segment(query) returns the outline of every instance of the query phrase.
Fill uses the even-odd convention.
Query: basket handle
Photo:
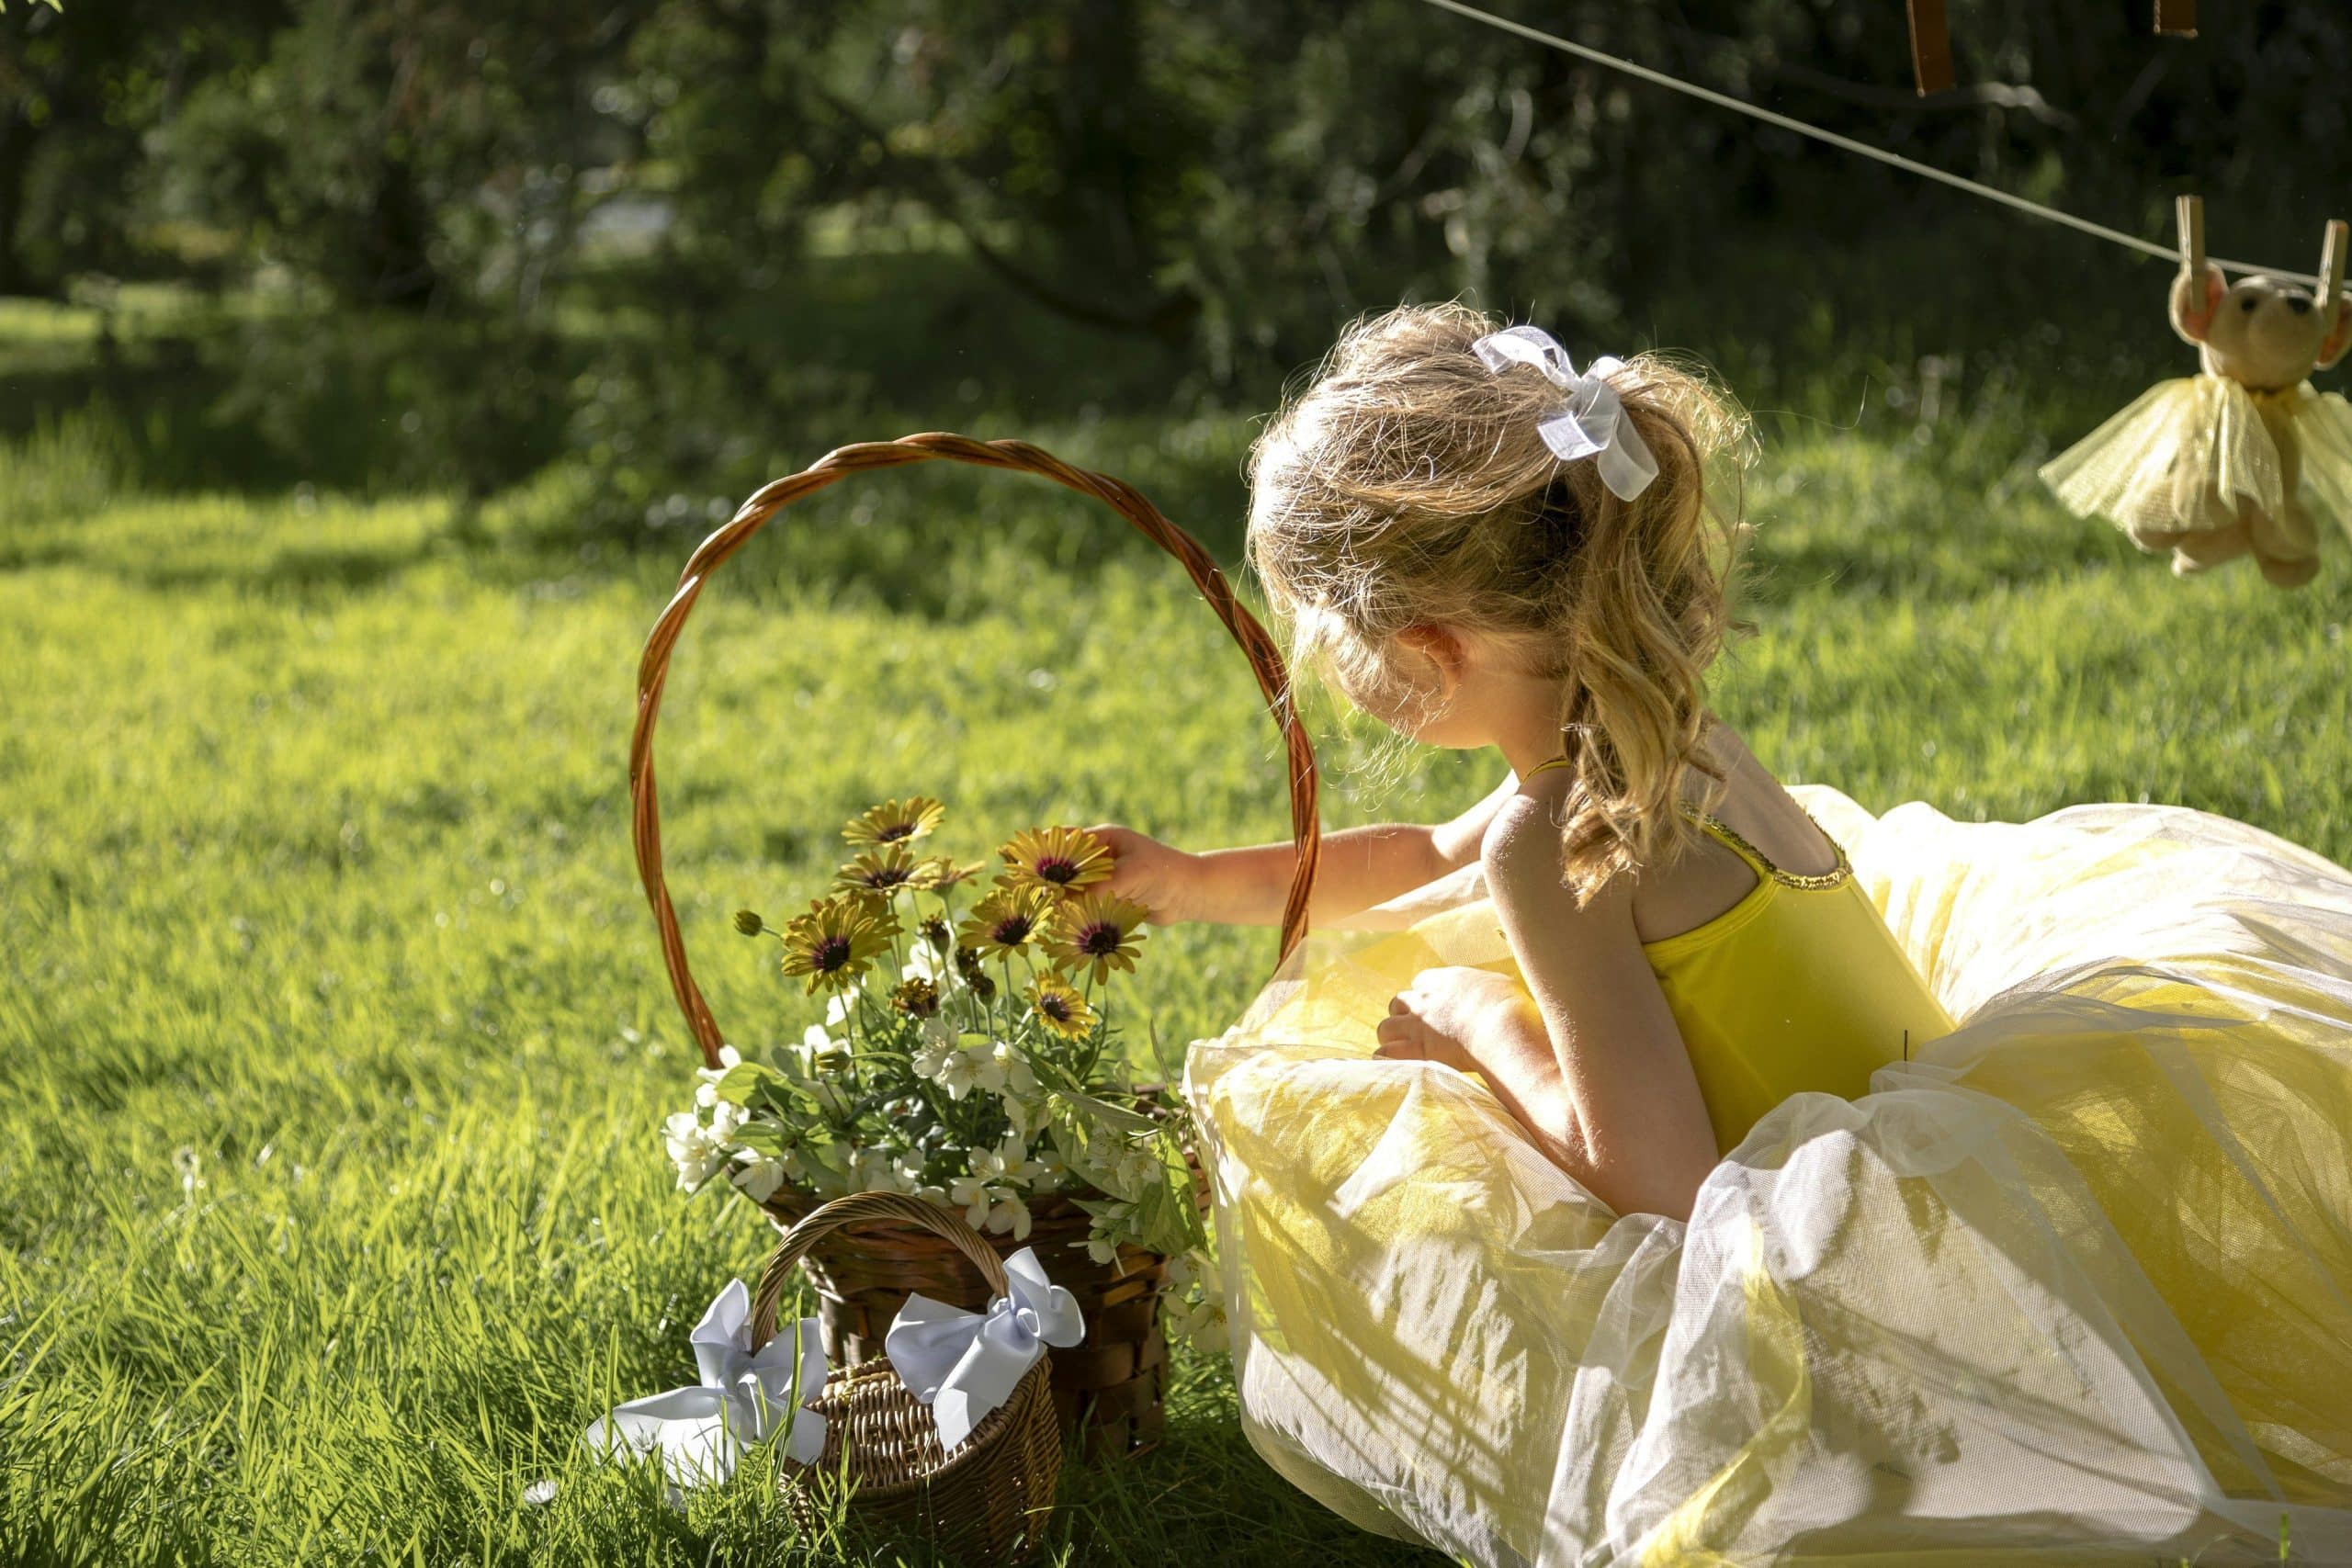
[[[982,1276],[992,1298],[1009,1294],[1009,1281],[999,1255],[961,1214],[924,1200],[902,1193],[876,1190],[845,1196],[826,1202],[796,1223],[781,1240],[765,1265],[754,1299],[750,1327],[752,1348],[755,1352],[774,1336],[781,1296],[793,1269],[821,1237],[840,1228],[873,1222],[910,1224],[928,1231],[955,1246]]]
[[[1272,638],[1235,596],[1224,574],[1199,543],[1132,488],[1115,478],[1072,467],[1035,446],[1014,440],[984,441],[950,433],[926,433],[836,448],[806,469],[769,482],[695,549],[644,648],[637,681],[637,713],[629,756],[632,834],[640,878],[654,914],[673,992],[707,1066],[718,1066],[723,1037],[692,974],[663,873],[652,740],[673,648],[709,577],[779,510],[854,473],[939,459],[1033,473],[1103,502],[1178,561],[1247,656],[1269,709],[1286,741],[1295,865],[1283,912],[1277,969],[1304,939],[1320,850],[1317,773],[1311,746],[1290,698],[1285,665]]]

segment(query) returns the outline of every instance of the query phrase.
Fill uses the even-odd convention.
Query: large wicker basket
[[[787,1508],[806,1529],[815,1529],[840,1498],[849,1518],[870,1529],[926,1539],[959,1563],[1016,1563],[1032,1554],[1055,1506],[1063,1452],[1043,1359],[1023,1375],[1006,1404],[985,1415],[954,1451],[943,1450],[933,1412],[909,1390],[887,1359],[876,1357],[829,1379],[823,1393],[808,1405],[827,1421],[823,1451],[812,1466],[784,1461],[782,1483]],[[874,1191],[827,1202],[793,1227],[770,1258],[754,1299],[750,1337],[754,1351],[774,1337],[780,1301],[792,1270],[814,1245],[850,1227],[877,1224],[918,1230],[947,1247],[990,1298],[1009,1293],[1007,1277],[995,1251],[958,1215],[918,1199]]]
[[[695,551],[644,649],[639,671],[637,719],[630,751],[631,828],[641,880],[653,911],[673,992],[707,1066],[718,1066],[723,1036],[695,981],[663,874],[653,739],[673,648],[711,575],[781,509],[854,473],[940,459],[1034,474],[1100,500],[1175,558],[1244,652],[1285,742],[1295,863],[1283,914],[1277,965],[1303,941],[1319,853],[1316,769],[1310,744],[1290,702],[1286,672],[1278,649],[1202,547],[1124,481],[1070,466],[1025,443],[933,433],[838,448],[808,468],[768,483]],[[1054,1398],[1066,1430],[1083,1430],[1089,1457],[1133,1453],[1149,1445],[1160,1430],[1165,1349],[1157,1317],[1167,1259],[1132,1247],[1113,1263],[1093,1264],[1082,1247],[1088,1216],[1065,1196],[1050,1195],[1032,1205],[1032,1245],[1054,1278],[1079,1298],[1088,1329],[1081,1346],[1051,1353]],[[984,1300],[958,1255],[926,1225],[881,1223],[811,1244],[804,1263],[819,1291],[828,1352],[840,1364],[870,1356],[910,1291],[972,1307]],[[809,1212],[810,1200],[784,1191],[771,1207],[788,1224]],[[989,1238],[1000,1254],[1024,1244],[1008,1236]]]

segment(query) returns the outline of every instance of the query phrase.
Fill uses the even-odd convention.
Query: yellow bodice
[[[1764,1113],[1796,1092],[1817,1089],[1850,1099],[1863,1095],[1876,1068],[1907,1057],[1955,1027],[1851,873],[1841,847],[1833,871],[1815,875],[1782,872],[1726,824],[1703,815],[1699,825],[1743,859],[1758,875],[1755,888],[1725,913],[1676,936],[1643,944],[1688,1049],[1721,1151],[1729,1151]]]

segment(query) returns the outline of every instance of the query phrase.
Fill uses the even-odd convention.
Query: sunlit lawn
[[[691,1092],[691,1065],[629,855],[624,761],[638,648],[697,530],[583,552],[567,538],[581,480],[556,468],[459,527],[448,498],[144,487],[110,468],[107,433],[68,417],[0,454],[0,1557],[38,1563],[839,1561],[842,1541],[796,1542],[769,1490],[748,1481],[675,1514],[646,1480],[584,1465],[577,1432],[615,1401],[686,1380],[686,1330],[729,1274],[752,1272],[771,1235],[745,1207],[676,1194],[656,1128]],[[726,917],[742,904],[776,908],[831,872],[839,819],[874,798],[918,790],[946,796],[966,853],[1031,820],[1120,818],[1195,845],[1274,838],[1283,826],[1277,750],[1242,661],[1170,564],[1111,535],[1117,520],[1032,479],[886,476],[851,482],[755,541],[707,598],[677,659],[662,739],[665,843],[688,945],[721,1023],[752,1042],[807,1021]],[[1751,640],[1727,672],[1721,707],[1786,776],[1838,784],[1874,810],[1922,796],[1960,816],[2022,817],[2081,799],[2147,797],[2231,813],[2352,859],[2352,570],[2341,540],[2313,589],[2282,596],[2243,570],[2185,586],[2106,533],[2061,517],[2030,483],[2040,410],[1992,392],[1924,445],[1903,421],[1767,421]],[[1238,1435],[1226,1369],[1183,1357],[1165,1448],[1129,1469],[1080,1479],[1053,1529],[1057,1561],[1154,1563],[1414,1559],[1340,1525],[1267,1471]],[[942,408],[903,421],[1020,435],[1184,497],[1232,499],[1245,415],[1078,419]],[[1271,933],[1182,931],[1155,937],[1139,988],[1170,1061],[1243,1004],[1272,956]],[[1327,823],[1450,812],[1492,783],[1493,758],[1383,758],[1357,734],[1330,742]],[[50,356],[80,334],[12,309],[11,344]],[[1229,551],[1231,513],[1192,521]],[[551,1506],[520,1500],[541,1477],[560,1483]]]

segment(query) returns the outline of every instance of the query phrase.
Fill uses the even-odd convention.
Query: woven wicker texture
[[[874,1359],[830,1379],[824,1393],[809,1404],[829,1421],[824,1450],[814,1466],[785,1461],[783,1485],[789,1512],[812,1528],[847,1481],[846,1517],[865,1529],[921,1536],[960,1563],[1015,1563],[1030,1556],[1050,1516],[1059,1482],[1063,1450],[1043,1359],[1024,1374],[1007,1404],[985,1416],[953,1452],[943,1450],[932,1409],[919,1402],[885,1359]],[[960,1216],[920,1199],[872,1191],[834,1200],[795,1224],[770,1258],[754,1298],[751,1339],[755,1349],[773,1337],[786,1281],[811,1247],[847,1227],[875,1224],[918,1228],[949,1245],[989,1297],[1007,1293],[1007,1280],[998,1255]]]
[[[1102,501],[1180,562],[1212,610],[1243,649],[1286,746],[1295,866],[1285,901],[1277,964],[1304,939],[1320,847],[1315,764],[1310,743],[1288,697],[1286,672],[1279,649],[1257,620],[1238,602],[1223,572],[1201,546],[1123,480],[1070,466],[1034,446],[1012,439],[986,442],[960,434],[928,433],[837,448],[806,469],[768,483],[695,549],[642,652],[638,679],[638,708],[629,757],[633,840],[642,883],[654,913],[673,989],[707,1066],[716,1066],[724,1037],[694,978],[663,874],[653,740],[673,650],[709,577],[780,510],[854,473],[941,459],[1037,475]]]
[[[1000,1256],[1032,1246],[1054,1282],[1071,1292],[1083,1314],[1088,1336],[1079,1346],[1049,1349],[1050,1391],[1060,1429],[1078,1437],[1088,1461],[1131,1457],[1150,1447],[1162,1434],[1167,1348],[1159,1322],[1159,1297],[1166,1280],[1166,1257],[1134,1246],[1123,1247],[1115,1262],[1095,1262],[1083,1248],[1091,1217],[1057,1192],[1032,1202],[1033,1228],[1025,1239],[990,1234],[982,1239]],[[878,1223],[815,1241],[802,1263],[819,1294],[819,1314],[828,1356],[837,1365],[854,1364],[879,1354],[888,1326],[911,1292],[977,1311],[989,1296],[958,1256],[927,1228]],[[767,1206],[787,1224],[797,1223],[807,1201],[781,1190]]]

